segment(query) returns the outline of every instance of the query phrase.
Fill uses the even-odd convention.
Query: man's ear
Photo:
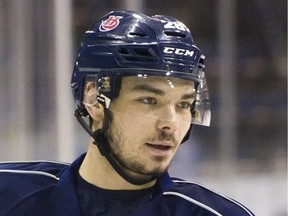
[[[83,104],[84,104],[87,111],[95,123],[99,123],[102,122],[104,114],[103,113],[103,106],[99,103],[97,99],[97,95],[99,94],[98,90],[97,90],[94,82],[87,82],[86,87],[85,85]]]

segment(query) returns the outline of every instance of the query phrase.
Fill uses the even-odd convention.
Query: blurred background
[[[170,169],[172,175],[176,175],[192,181],[199,182],[248,206],[256,215],[267,216],[287,216],[287,2],[283,0],[274,1],[264,0],[217,0],[198,1],[194,0],[121,0],[81,0],[0,0],[0,160],[57,160],[71,162],[80,154],[86,151],[88,136],[73,117],[74,105],[70,88],[70,78],[73,65],[84,32],[95,20],[112,10],[127,9],[145,13],[149,15],[162,14],[174,16],[185,23],[190,29],[198,46],[203,50],[206,56],[206,70],[212,103],[212,127],[194,127],[191,140],[181,146]]]

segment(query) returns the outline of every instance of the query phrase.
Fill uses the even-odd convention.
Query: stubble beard
[[[110,151],[113,157],[120,166],[126,173],[127,174],[132,177],[139,180],[147,180],[151,179],[152,180],[159,177],[160,176],[168,169],[169,165],[168,166],[164,168],[159,166],[155,166],[153,169],[147,170],[146,166],[148,166],[144,161],[140,161],[139,157],[137,155],[128,157],[130,156],[125,155],[125,150],[123,146],[125,146],[125,138],[121,135],[121,131],[114,129],[114,130],[110,127],[107,132],[106,134]],[[159,163],[164,159],[156,157],[154,159],[155,163]]]

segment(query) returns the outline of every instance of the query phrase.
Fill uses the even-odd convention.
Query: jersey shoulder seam
[[[60,178],[50,173],[42,171],[37,171],[33,170],[33,171],[28,170],[24,170],[8,169],[0,169],[0,173],[7,173],[22,174],[33,175],[37,175],[49,177],[54,179],[58,181]]]
[[[0,173],[11,173],[23,175],[35,175],[44,176],[55,179],[55,180],[59,180],[59,178],[58,176],[44,170],[38,169],[29,169],[29,165],[31,165],[31,166],[43,163],[44,164],[48,164],[48,166],[59,165],[68,166],[72,165],[70,163],[60,162],[45,160],[34,160],[32,161],[12,161],[0,162]],[[5,167],[1,167],[1,165],[5,165],[4,166]],[[8,165],[6,168],[5,164],[6,165]],[[24,167],[19,167],[19,166],[23,166]],[[8,166],[11,165],[11,167]]]
[[[254,216],[247,208],[240,203],[214,190],[205,186],[202,184],[195,182],[185,180],[177,179],[175,179],[171,180],[175,183],[186,184],[191,184],[196,185],[205,189],[217,195],[218,195],[223,198],[235,204],[241,208],[248,213],[249,216]]]
[[[211,212],[218,216],[222,216],[222,214],[221,214],[214,209],[205,204],[194,199],[188,196],[178,192],[171,191],[167,191],[162,194],[164,195],[173,195],[181,198],[188,201],[209,211],[210,212]]]
[[[38,163],[48,163],[61,165],[65,165],[69,166],[72,164],[70,163],[56,161],[46,160],[33,160],[31,161],[2,161],[1,160],[0,165],[5,164],[29,164],[33,163],[31,164]]]

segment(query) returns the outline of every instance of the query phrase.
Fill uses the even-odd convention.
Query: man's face
[[[112,112],[112,121],[107,134],[111,150],[120,165],[127,173],[135,178],[144,179],[148,179],[154,175],[158,175],[166,171],[182,140],[190,127],[191,117],[190,107],[195,99],[195,95],[194,82],[175,78],[151,76],[146,78],[126,77],[122,79],[121,89],[118,97],[112,101],[109,108]]]

